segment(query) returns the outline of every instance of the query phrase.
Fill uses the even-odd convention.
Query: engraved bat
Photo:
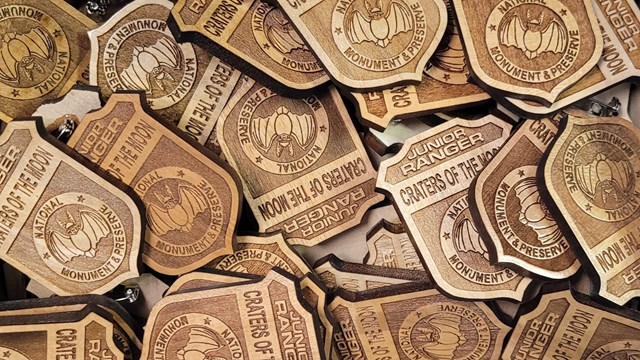
[[[223,357],[214,356],[212,353],[224,347],[224,345],[220,343],[214,331],[203,327],[195,327],[189,330],[187,345],[177,351],[177,356],[179,360],[228,360]]]
[[[268,27],[266,34],[269,41],[278,51],[284,54],[289,53],[297,49],[304,50],[308,50],[308,48],[304,43],[300,36],[287,20],[281,18],[280,10],[275,9],[274,13],[280,15],[276,17],[276,25]]]
[[[485,259],[489,260],[489,255],[486,246],[480,237],[473,223],[469,218],[466,217],[454,226],[453,233],[454,244],[457,250],[461,252],[474,252],[482,255]]]
[[[542,245],[549,245],[554,243],[561,239],[562,234],[557,224],[550,214],[546,206],[543,202],[539,194],[535,178],[527,178],[515,186],[515,191],[521,207],[519,214],[519,221],[523,224],[528,226],[536,232],[538,239]]]
[[[575,165],[574,170],[579,188],[586,195],[593,200],[596,198],[598,190],[601,190],[602,201],[606,204],[612,197],[615,203],[623,201],[622,197],[631,192],[633,184],[633,178],[631,166],[627,161],[613,161],[605,157],[607,156],[601,153],[596,155],[595,159],[591,163],[584,165]]]
[[[54,56],[54,46],[53,41],[48,33],[40,27],[37,27],[24,34],[10,33],[5,33],[0,42],[0,79],[7,81],[19,83],[20,79],[20,69],[22,68],[26,77],[31,81],[33,78],[33,72],[36,71],[43,73],[45,68],[36,60],[45,61],[52,61]]]
[[[461,321],[460,317],[454,315],[444,314],[436,314],[426,321],[425,326],[417,327],[417,333],[415,336],[415,340],[427,343],[421,346],[422,354],[429,359],[448,360],[453,360],[455,351],[461,346],[465,344],[467,340],[460,329]]]
[[[516,14],[506,18],[499,26],[499,32],[500,42],[507,46],[512,46],[521,50],[530,59],[534,59],[544,52],[563,53],[568,45],[568,34],[566,28],[555,19],[551,20],[543,27],[545,12],[543,11],[538,18],[533,18],[530,11],[527,11],[527,18],[525,24],[521,21],[520,17]]]
[[[281,106],[270,116],[266,118],[255,118],[251,124],[251,129],[252,137],[257,146],[263,151],[268,152],[275,142],[276,146],[276,156],[280,156],[285,148],[290,156],[294,155],[293,144],[294,140],[301,148],[305,150],[312,144],[312,140],[316,132],[316,124],[314,118],[310,114],[299,115],[292,113],[286,107]]]
[[[356,9],[347,14],[345,33],[352,43],[360,43],[364,41],[370,41],[383,48],[389,45],[392,38],[398,34],[403,32],[407,32],[413,29],[413,22],[409,8],[402,2],[395,0],[391,0],[386,15],[382,10],[382,0],[376,0],[375,6],[365,0],[365,5],[368,14],[368,18]]]
[[[164,91],[165,87],[164,81],[176,81],[169,73],[167,69],[180,69],[183,61],[183,55],[179,46],[168,39],[163,37],[154,44],[146,47],[136,46],[132,52],[132,60],[130,65],[121,72],[120,77],[125,86],[130,90],[143,90],[150,94],[154,93],[151,86],[153,80],[157,87]]]
[[[107,222],[101,215],[94,211],[84,210],[80,210],[79,215],[80,220],[79,224],[67,210],[67,219],[65,223],[57,219],[58,224],[64,229],[64,233],[53,230],[49,232],[45,239],[47,245],[53,256],[61,262],[66,263],[79,256],[84,256],[92,258],[96,256],[96,250],[99,242],[111,233]]]
[[[187,232],[191,230],[195,217],[206,210],[207,206],[205,198],[198,190],[191,186],[187,185],[179,185],[177,197],[173,195],[169,187],[165,185],[165,194],[161,194],[154,192],[155,197],[162,203],[161,207],[151,203],[147,209],[147,218],[149,228],[155,233],[159,235],[163,235],[173,230],[177,230],[181,232]]]

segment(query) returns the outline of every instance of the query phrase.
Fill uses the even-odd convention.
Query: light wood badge
[[[486,360],[498,358],[505,338],[510,329],[498,319],[486,305],[480,302],[464,302],[451,299],[432,289],[353,302],[338,296],[329,305],[330,310],[338,325],[334,336],[336,352],[342,359],[396,359],[400,360],[419,359],[471,359]]]
[[[447,23],[447,12],[445,3],[441,0],[394,0],[323,1],[277,0],[280,6],[298,30],[310,48],[320,60],[333,80],[348,90],[357,91],[377,90],[404,83],[418,83],[422,78],[422,72],[428,60],[435,52],[444,34]]]
[[[102,109],[85,116],[70,139],[68,145],[131,187],[139,195],[146,207],[147,233],[143,250],[143,260],[153,269],[164,274],[175,275],[185,273],[206,264],[221,255],[233,253],[232,242],[241,203],[240,185],[234,171],[221,161],[205,155],[191,145],[195,145],[150,116],[143,108],[144,99],[138,93],[114,93]]]
[[[95,27],[95,23],[63,0],[44,1],[40,0],[18,0],[0,4],[0,84],[0,120],[9,121],[16,117],[31,115],[42,102],[62,96],[78,81],[87,82],[90,45],[86,32]]]
[[[580,265],[556,221],[547,208],[546,202],[540,196],[536,179],[536,175],[542,156],[557,133],[557,124],[550,120],[525,120],[491,161],[480,173],[470,188],[469,199],[470,211],[481,237],[488,248],[490,261],[499,264],[554,279],[565,279],[576,273]]]
[[[489,91],[498,91],[514,97],[533,100],[549,105],[559,97],[560,93],[575,83],[588,73],[597,63],[603,51],[603,41],[591,0],[568,1],[556,0],[547,0],[543,2],[515,2],[511,0],[453,0],[472,75],[478,83]]]
[[[255,0],[245,3],[238,2],[230,3],[225,0],[202,1],[198,0],[179,0],[171,12],[170,26],[175,25],[174,34],[182,41],[193,41],[206,48],[211,48],[223,58],[234,64],[241,71],[283,94],[291,95],[305,93],[329,80],[322,67],[296,30],[284,16],[281,10],[261,0]]]
[[[456,118],[407,140],[404,146],[396,156],[383,162],[380,167],[377,186],[390,194],[426,267],[433,276],[436,286],[451,296],[472,299],[509,298],[521,301],[531,280],[519,275],[510,269],[490,264],[488,251],[477,230],[477,226],[472,219],[468,204],[468,189],[473,179],[492,158],[508,138],[511,126],[497,118],[490,115],[478,120],[470,121]]]
[[[502,359],[527,359],[532,358],[547,359],[633,359],[640,354],[640,324],[637,312],[628,311],[623,313],[606,311],[599,307],[591,306],[586,297],[580,297],[580,302],[576,300],[570,290],[543,295],[537,307],[532,311],[520,317],[505,348]]]
[[[574,239],[577,245],[574,249],[594,282],[599,295],[621,306],[634,297],[640,296],[640,258],[637,252],[640,248],[640,210],[640,157],[640,131],[625,119],[611,118],[579,118],[569,115],[561,124],[558,135],[544,163],[544,182],[546,190],[541,193],[547,197],[557,219],[563,217],[566,222],[565,233],[570,240]]]
[[[400,284],[405,284],[416,282],[426,284],[431,282],[426,273],[422,271],[415,271],[398,268],[392,269],[380,266],[351,263],[346,262],[331,254],[322,259],[318,260],[314,266],[314,270],[318,277],[329,290],[334,291],[338,289],[342,289],[352,292],[360,292],[368,290],[377,289]]]
[[[43,102],[31,116],[40,117],[47,132],[51,133],[55,131],[69,119],[75,122],[83,118],[86,113],[101,108],[102,104],[100,98],[100,93],[97,88],[85,85],[76,85],[61,98]]]
[[[89,293],[106,293],[124,280],[138,276],[138,260],[143,234],[143,224],[141,216],[141,204],[129,194],[114,185],[79,161],[48,142],[46,133],[40,120],[11,121],[0,137],[0,196],[4,207],[0,213],[0,258],[42,284],[59,295],[73,295]]]
[[[386,128],[391,120],[411,118],[423,115],[468,107],[480,104],[490,99],[490,95],[474,84],[467,82],[469,72],[452,5],[451,0],[444,0],[447,6],[448,14],[448,21],[444,37],[435,53],[430,59],[423,73],[422,81],[416,85],[406,85],[385,89],[375,92],[351,92],[347,94],[356,105],[358,118],[363,124],[380,130]]]
[[[223,256],[216,259],[206,266],[213,269],[241,273],[264,276],[274,267],[280,268],[293,275],[298,278],[302,278],[312,272],[308,265],[284,239],[280,233],[261,236],[240,236],[236,237],[237,249],[233,254]]]
[[[505,98],[504,105],[516,112],[535,118],[540,118],[561,110],[580,100],[601,92],[631,78],[638,78],[640,74],[640,11],[634,0],[624,0],[614,3],[607,1],[594,1],[594,9],[600,25],[600,29],[603,37],[603,43],[604,50],[596,67],[591,70],[587,75],[574,85],[560,94],[559,98],[551,105],[547,107],[536,103],[510,98]]]
[[[76,321],[60,322],[54,322],[35,324],[4,325],[0,326],[0,360],[28,360],[32,359],[55,360],[68,358],[125,360],[125,355],[116,345],[114,341],[114,325],[96,313],[88,312],[83,318]]]
[[[258,222],[260,232],[282,231],[288,243],[309,246],[317,244],[359,223],[365,211],[372,205],[381,201],[384,197],[374,191],[376,173],[372,166],[336,89],[331,86],[327,91],[301,99],[290,99],[279,95],[251,79],[242,86],[230,101],[218,123],[218,139],[225,157],[238,172],[243,181],[245,196]]]
[[[316,314],[301,297],[298,286],[289,278],[273,270],[262,281],[239,285],[172,295],[164,298],[155,306],[147,322],[141,360],[161,358],[171,360],[194,359],[239,359],[252,360],[296,358],[301,359],[325,359],[321,344],[321,335],[318,329],[320,324]]]
[[[424,268],[416,251],[403,225],[382,220],[367,235],[367,244],[368,252],[364,260],[364,264],[378,266],[382,267],[424,271]]]
[[[253,280],[255,278],[246,274],[234,274],[218,272],[205,272],[199,271],[197,272],[193,272],[180,276],[167,291],[165,295],[170,295],[179,292],[183,292],[189,290],[218,287],[230,284],[238,284],[244,282]]]
[[[125,90],[145,91],[148,105],[164,120],[170,122],[177,122],[178,127],[200,143],[204,144],[241,74],[237,71],[203,49],[190,43],[177,43],[167,26],[166,21],[174,4],[166,0],[140,0],[127,5],[98,28],[89,32],[92,48],[90,67],[90,83],[99,87],[102,95],[108,98],[113,92]]]

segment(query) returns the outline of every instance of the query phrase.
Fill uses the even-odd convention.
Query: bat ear
[[[72,216],[68,210],[65,212],[67,213],[68,221],[75,224],[75,220]]]

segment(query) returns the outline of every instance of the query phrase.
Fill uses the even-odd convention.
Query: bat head
[[[544,20],[544,11],[542,11],[538,17],[534,17],[529,9],[528,11],[527,9],[527,24],[525,25],[529,30],[534,31],[539,31]]]
[[[57,221],[60,226],[63,227],[66,234],[72,236],[77,234],[80,230],[80,226],[73,217],[68,210],[67,212],[66,210],[67,218],[67,222],[63,222],[58,219]]]
[[[165,185],[165,194],[161,194],[155,191],[154,190],[154,195],[163,205],[166,209],[171,209],[175,207],[178,203],[178,201],[173,195],[168,185]]]
[[[368,13],[371,19],[374,20],[379,19],[384,17],[385,15],[382,10],[382,1],[380,0],[376,0],[373,4],[366,0],[365,1],[365,6]]]

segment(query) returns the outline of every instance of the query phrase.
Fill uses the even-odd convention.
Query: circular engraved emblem
[[[422,48],[425,42],[426,17],[421,2],[407,2],[403,0],[356,0],[351,2],[338,1],[333,11],[332,18],[332,32],[334,41],[345,58],[355,65],[366,70],[382,72],[398,69],[414,59]]]
[[[69,44],[66,34],[55,20],[47,14],[36,8],[24,5],[9,5],[0,8],[1,17],[0,22],[0,96],[13,99],[22,100],[32,99],[41,97],[53,91],[63,80],[69,70],[70,60],[70,53]]]
[[[124,226],[117,214],[103,201],[90,195],[76,192],[60,194],[46,201],[36,210],[32,229],[35,246],[41,258],[49,268],[59,275],[67,279],[78,282],[97,281],[105,279],[112,275],[119,267],[125,258],[127,250],[127,243],[124,230]]]
[[[609,343],[598,348],[591,352],[585,359],[588,360],[631,360],[640,359],[640,341],[633,339],[628,340],[623,340]]]
[[[457,21],[452,6],[452,1],[447,1],[448,18],[448,22],[444,38],[441,42],[439,47],[430,60],[424,71],[424,73],[434,79],[444,83],[461,85],[468,83],[469,70],[467,66],[461,39],[457,25]]]
[[[188,169],[176,167],[164,167],[146,174],[134,185],[134,189],[146,205],[147,227],[155,236],[148,237],[146,241],[155,249],[172,256],[192,256],[197,255],[209,249],[218,238],[222,229],[222,220],[225,216],[222,202],[214,187],[202,176]]]
[[[112,91],[123,90],[136,90],[145,91],[149,105],[154,109],[165,109],[181,101],[193,87],[196,80],[197,66],[197,60],[193,46],[189,43],[178,44],[173,37],[164,21],[155,19],[139,19],[124,24],[114,31],[104,46],[102,67],[108,84]]]
[[[285,18],[280,9],[275,8],[264,2],[259,2],[252,15],[252,27],[254,38],[268,56],[282,66],[295,71],[307,73],[317,72],[322,70],[316,59],[295,29]]]
[[[615,222],[625,220],[634,214],[640,205],[640,194],[639,183],[636,178],[639,174],[633,169],[640,169],[640,160],[631,146],[621,137],[605,130],[597,130],[583,133],[574,139],[568,147],[564,155],[563,167],[565,183],[574,201],[586,214],[597,219],[608,222]]]
[[[153,354],[167,360],[186,360],[199,359],[222,360],[245,360],[245,355],[242,348],[241,341],[233,330],[225,323],[219,319],[209,315],[200,313],[188,313],[169,320],[159,332],[153,344]]]
[[[433,359],[450,360],[479,359],[485,355],[491,344],[491,336],[490,329],[482,315],[469,307],[452,303],[443,302],[443,303],[423,306],[410,313],[403,321],[399,331],[399,342],[402,349],[408,358],[419,360],[428,360]]]
[[[4,346],[0,346],[0,360],[30,360],[30,359],[18,351]]]
[[[480,236],[470,214],[467,194],[452,203],[445,213],[440,230],[441,246],[450,266],[461,276],[471,282],[484,285],[493,285],[505,283],[513,278],[517,274],[506,268],[502,268],[490,265],[488,252],[486,246]]]
[[[540,83],[552,81],[565,75],[571,68],[580,52],[581,42],[578,24],[572,13],[559,0],[547,0],[543,2],[529,3],[524,3],[514,6],[512,1],[504,0],[495,7],[489,17],[485,34],[486,44],[493,61],[504,73],[517,80],[532,83]]]
[[[275,93],[266,88],[260,88],[248,97],[244,104],[238,122],[238,131],[240,143],[245,154],[256,166],[268,172],[279,174],[292,174],[301,172],[313,165],[321,156],[326,148],[330,130],[326,111],[321,101],[313,95],[303,99],[292,99],[277,97]]]
[[[495,202],[494,213],[499,225],[500,232],[508,242],[511,247],[520,253],[530,258],[543,260],[558,257],[567,251],[569,247],[556,222],[541,199],[536,182],[537,166],[524,166],[513,170],[507,175],[500,185],[495,195]],[[506,209],[520,209],[517,213]]]

